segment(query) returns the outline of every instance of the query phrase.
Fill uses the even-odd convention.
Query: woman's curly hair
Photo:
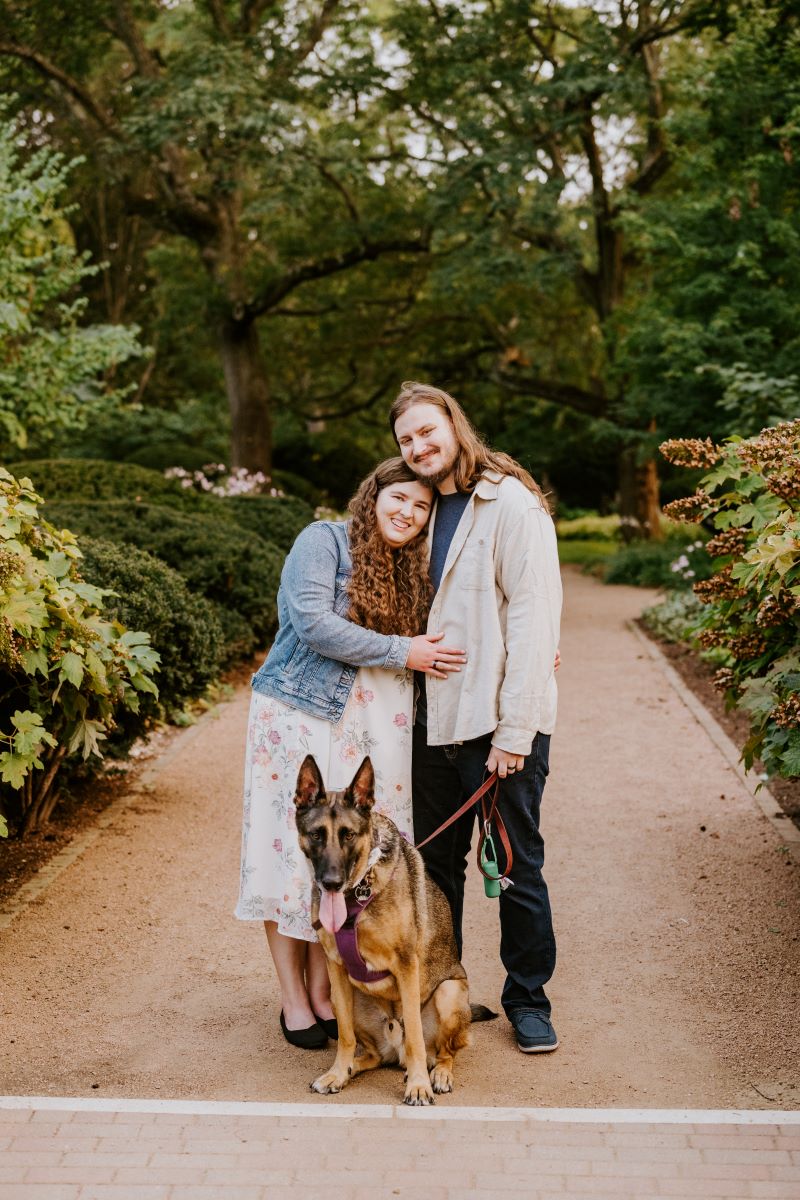
[[[380,490],[397,483],[420,482],[400,456],[381,462],[361,484],[349,504],[349,539],[352,561],[352,575],[348,588],[351,604],[349,616],[354,623],[381,633],[413,637],[425,630],[431,598],[426,540],[420,535],[399,548],[391,548],[383,539],[378,529],[375,504]]]

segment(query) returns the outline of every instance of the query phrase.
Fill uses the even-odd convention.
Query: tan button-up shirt
[[[554,524],[536,496],[515,479],[487,469],[479,481],[453,537],[428,622],[428,632],[445,631],[444,644],[466,648],[469,662],[445,681],[426,676],[428,736],[429,745],[451,744],[493,733],[492,744],[509,752],[528,756],[536,732],[551,733],[555,723],[557,699],[554,664],[559,638],[562,592]]]

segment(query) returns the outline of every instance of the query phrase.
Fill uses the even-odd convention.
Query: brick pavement
[[[0,1200],[304,1200],[318,1194],[325,1200],[392,1200],[397,1197],[431,1200],[481,1200],[515,1194],[530,1200],[627,1199],[799,1200],[800,1194],[800,1113],[746,1112],[502,1109],[409,1110],[399,1106],[326,1106],[324,1102],[304,1105],[32,1099],[0,1097]]]

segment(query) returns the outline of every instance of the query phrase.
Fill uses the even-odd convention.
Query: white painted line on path
[[[441,1120],[590,1123],[665,1124],[800,1125],[800,1111],[790,1110],[558,1108],[488,1107],[410,1108],[403,1105],[331,1104],[321,1097],[318,1103],[285,1103],[148,1099],[128,1099],[39,1096],[0,1096],[0,1111],[7,1109],[46,1111],[91,1111],[101,1113],[128,1113],[291,1118],[390,1119],[403,1118]]]

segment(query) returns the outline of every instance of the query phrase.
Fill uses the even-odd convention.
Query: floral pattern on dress
[[[410,672],[390,672],[375,668],[360,668],[340,721],[335,725],[256,692],[252,694],[246,752],[240,893],[235,915],[244,920],[276,920],[280,933],[308,941],[317,941],[310,919],[312,877],[308,861],[299,847],[296,831],[294,797],[299,767],[308,753],[315,757],[329,790],[346,788],[365,755],[372,757],[376,782],[376,810],[394,820],[403,836],[413,843],[411,796],[411,737],[413,686]]]

